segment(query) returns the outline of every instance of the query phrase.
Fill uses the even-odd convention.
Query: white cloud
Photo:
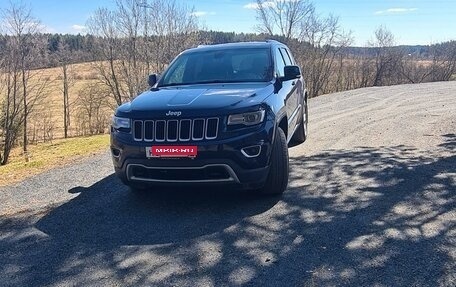
[[[245,5],[244,4],[243,8],[250,9],[258,9],[259,7],[258,3],[249,3]]]
[[[391,9],[376,11],[375,13],[376,15],[389,14],[403,14],[413,12],[418,10],[418,8],[389,8]]]
[[[252,9],[256,10],[259,9],[259,4],[255,2],[251,2],[243,6],[243,8],[248,9]],[[274,1],[266,1],[262,3],[261,6],[266,7],[274,7],[276,5]]]
[[[194,11],[196,12],[193,12],[189,15],[197,17],[201,17],[209,15],[216,15],[216,12],[199,11],[198,11]]]
[[[78,33],[84,32],[86,31],[86,27],[82,25],[75,24],[70,27],[76,32],[80,32]]]

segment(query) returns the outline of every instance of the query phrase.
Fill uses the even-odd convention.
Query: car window
[[[181,54],[170,66],[164,74],[158,86],[185,84],[207,83],[214,82],[220,83],[227,82],[246,82],[251,81],[255,82],[270,81],[272,78],[272,63],[270,53],[268,48],[238,48],[236,49],[225,49],[215,50],[197,51]]]
[[[275,68],[277,69],[276,72],[279,77],[283,77],[284,75],[284,71],[285,63],[282,55],[279,49],[275,49],[275,55],[277,67]]]
[[[296,62],[290,50],[288,49],[286,49],[286,51],[288,54],[290,58],[293,65],[296,65]]]
[[[293,61],[292,61],[290,56],[287,50],[288,49],[282,48],[280,48],[280,50],[285,61],[285,64],[288,65],[292,65]]]
[[[171,84],[179,83],[183,81],[184,77],[184,72],[187,66],[188,58],[179,58],[177,59],[176,60],[177,64],[170,67],[171,72],[164,75],[165,79],[165,81]]]

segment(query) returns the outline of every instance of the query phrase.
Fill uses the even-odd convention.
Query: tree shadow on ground
[[[454,151],[456,151],[456,134],[447,134],[443,135],[444,139],[444,143],[438,146]]]
[[[374,148],[362,147],[351,150],[328,150],[312,156],[291,158],[290,188],[282,198],[269,198],[223,190],[157,192],[142,196],[133,196],[112,175],[88,188],[71,191],[80,193],[76,198],[52,210],[36,222],[33,218],[24,217],[2,220],[0,250],[2,254],[0,272],[10,277],[11,285],[38,285],[61,284],[92,285],[116,282],[122,285],[194,285],[318,286],[348,285],[353,286],[451,286],[455,281],[456,234],[455,227],[456,156],[452,152],[455,137],[446,135],[444,145],[425,151],[403,146]]]

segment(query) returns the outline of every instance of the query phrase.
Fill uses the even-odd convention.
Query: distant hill
[[[438,55],[436,56],[442,55],[444,51],[448,51],[453,46],[456,44],[456,41],[449,41],[447,42],[430,45],[401,45],[391,48],[396,48],[401,50],[405,54],[414,56],[420,59],[427,59],[434,55]],[[346,47],[345,50],[347,54],[352,55],[371,55],[371,56],[375,55],[377,48],[369,47]]]

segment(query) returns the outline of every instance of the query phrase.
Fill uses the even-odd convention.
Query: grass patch
[[[23,154],[22,147],[18,147],[12,150],[8,164],[4,166],[0,166],[0,186],[3,186],[20,181],[26,178],[50,169],[54,167],[63,165],[69,162],[102,152],[108,149],[109,145],[109,135],[95,135],[97,136],[84,137],[56,140],[51,143],[42,143],[29,146],[29,162],[26,162]]]

